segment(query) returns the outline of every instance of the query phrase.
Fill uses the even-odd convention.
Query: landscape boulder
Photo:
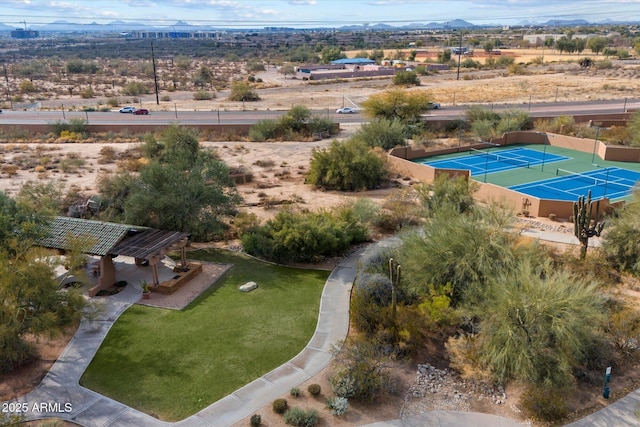
[[[258,286],[256,282],[250,281],[239,287],[239,290],[242,292],[249,292],[257,288]]]

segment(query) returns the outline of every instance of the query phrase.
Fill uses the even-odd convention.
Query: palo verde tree
[[[485,300],[479,336],[480,346],[480,362],[502,383],[508,380],[515,380],[530,384],[552,384],[558,386],[569,386],[573,379],[573,370],[583,362],[588,346],[593,343],[604,313],[603,304],[596,291],[596,285],[573,276],[566,271],[553,266],[549,263],[541,263],[522,258],[516,267],[495,277]]]
[[[370,118],[384,118],[390,120],[397,120],[405,124],[413,124],[420,121],[421,115],[432,108],[432,97],[430,93],[425,91],[408,91],[400,89],[394,89],[383,93],[372,96],[362,103],[363,113]]]
[[[387,173],[385,165],[380,156],[372,151],[362,142],[356,139],[352,139],[342,142],[334,140],[328,149],[313,149],[309,172],[307,176],[307,182],[313,185],[329,189],[344,191],[358,191],[375,188],[380,184]]]
[[[10,371],[33,360],[34,356],[34,349],[25,339],[28,334],[38,337],[54,335],[67,325],[80,317],[84,301],[81,295],[72,290],[60,292],[54,278],[52,261],[44,250],[34,245],[36,238],[40,236],[48,217],[37,212],[23,209],[12,199],[4,193],[0,193],[0,298],[3,302],[0,306],[0,373]]]

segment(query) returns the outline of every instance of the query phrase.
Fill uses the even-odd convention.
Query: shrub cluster
[[[333,132],[333,123],[329,118],[313,116],[311,112],[307,107],[301,106],[295,106],[278,120],[262,120],[253,125],[250,129],[249,134],[249,140],[256,142],[263,142],[269,140],[297,140],[309,138],[314,134],[322,132],[326,132],[330,134]]]
[[[307,389],[310,394],[315,397],[317,397],[321,392],[321,386],[318,384],[310,384]]]
[[[274,400],[272,404],[272,408],[275,413],[279,414],[283,414],[287,411],[288,407],[288,403],[286,399],[279,398],[275,400]]]
[[[348,408],[348,399],[344,397],[337,397],[333,398],[326,398],[327,403],[327,407],[331,410],[334,416],[342,416],[347,412]]]
[[[356,139],[351,139],[343,142],[333,141],[328,149],[313,150],[307,182],[313,185],[327,189],[343,191],[359,191],[377,188],[387,174],[386,166],[381,156],[372,151],[362,142]]]
[[[368,231],[367,226],[359,222],[352,209],[347,207],[335,213],[326,211],[314,212],[302,212],[291,209],[286,209],[280,212],[264,225],[247,229],[242,236],[242,241],[244,248],[248,253],[274,261],[294,261],[310,262],[319,260],[326,256],[337,256],[354,244],[368,240]]]
[[[284,420],[286,424],[298,427],[312,427],[318,424],[319,420],[319,414],[315,409],[311,409],[306,412],[298,408],[292,408],[284,414]]]

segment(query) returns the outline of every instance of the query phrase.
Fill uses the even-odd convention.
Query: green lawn
[[[81,379],[82,385],[165,420],[179,420],[191,415],[289,360],[305,346],[315,330],[321,293],[329,272],[282,267],[260,262],[238,254],[218,251],[197,251],[189,254],[192,259],[234,264],[225,276],[182,311],[169,310],[133,305],[119,318]],[[259,288],[249,293],[241,293],[236,288],[248,281],[257,281]]]

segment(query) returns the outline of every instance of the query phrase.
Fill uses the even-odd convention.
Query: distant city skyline
[[[385,24],[400,26],[412,23],[444,22],[461,19],[477,25],[493,24],[514,25],[525,21],[532,22],[583,19],[591,22],[612,21],[640,21],[640,0],[466,0],[257,0],[27,0],[0,0],[0,22],[16,27],[41,25],[61,20],[84,24],[93,22],[104,24],[114,21],[139,22],[147,25],[168,26],[183,21],[193,25],[206,25],[220,27],[258,28],[271,26],[292,27],[338,27],[346,25]]]

